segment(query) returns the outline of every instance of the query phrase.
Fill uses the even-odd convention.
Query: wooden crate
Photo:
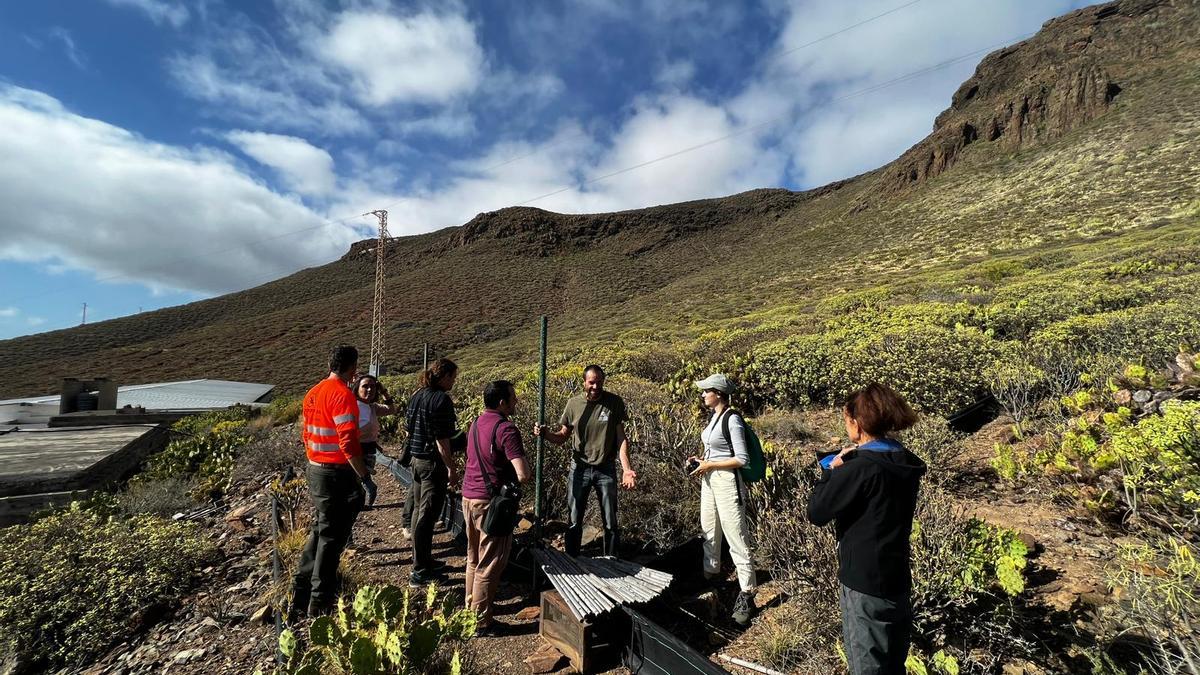
[[[591,672],[593,651],[595,647],[595,633],[590,622],[580,622],[573,614],[559,593],[554,590],[542,591],[540,610],[539,635],[568,657],[575,670],[585,674]]]

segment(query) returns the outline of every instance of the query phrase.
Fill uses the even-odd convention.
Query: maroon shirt
[[[510,461],[525,457],[520,432],[514,424],[495,410],[487,410],[471,425],[468,436],[467,460],[464,475],[462,493],[465,499],[489,500],[488,484],[480,465],[481,458],[493,486],[516,481],[516,473]]]

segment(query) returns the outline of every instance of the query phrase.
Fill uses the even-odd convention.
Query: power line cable
[[[193,259],[199,256],[211,256],[243,249],[263,243],[323,228],[332,225],[344,224],[348,221],[363,217],[360,213],[339,218],[328,220],[318,224],[247,242],[241,242],[226,248],[195,254],[177,257],[150,267],[144,267],[132,273],[127,272],[94,279],[97,283],[127,279],[136,274],[167,268],[179,262]],[[916,4],[922,0],[912,0],[908,2],[843,28],[782,52],[781,56],[799,51]],[[551,144],[523,154],[515,156],[479,170],[479,173],[487,173],[586,136],[586,132],[578,132]],[[17,302],[74,290],[65,286],[63,289],[15,299]],[[387,210],[410,200],[410,198],[404,198],[380,208]]]
[[[545,199],[570,190],[580,188],[701,149],[733,138],[745,135],[763,128],[794,117],[794,113],[788,112],[729,133],[637,164],[629,166],[589,179],[568,185],[555,190],[515,204],[521,206]],[[880,90],[959,63],[1007,44],[1030,37],[1034,33],[1026,33],[1002,42],[996,43],[872,86],[828,100],[816,107],[826,106]]]
[[[806,43],[779,53],[777,56],[785,56],[799,51],[854,29],[901,10],[919,3],[922,0],[911,0],[911,1],[888,10],[884,12],[861,21],[834,32],[830,33]]]
[[[593,184],[744,135],[794,116],[789,112],[743,128],[725,135],[593,178],[559,188],[555,190],[514,204],[518,206],[527,205],[578,188]],[[831,99],[822,105],[828,105],[879,90],[961,62],[977,55],[1028,37],[1034,33],[1027,33],[1008,40],[985,47],[855,92]],[[363,216],[357,215],[334,220],[249,242],[244,242],[218,250],[176,258],[151,268],[142,268],[142,272],[166,267],[177,262],[243,249],[259,244],[349,221]],[[920,0],[911,1],[782,53],[789,54],[813,45],[885,16],[917,4]],[[480,171],[485,173],[539,153],[585,135],[581,132],[549,146],[505,160]],[[42,297],[68,291],[71,287],[16,299],[20,301]],[[130,278],[130,272],[95,279],[99,282]],[[385,206],[389,209],[412,199],[407,197]]]

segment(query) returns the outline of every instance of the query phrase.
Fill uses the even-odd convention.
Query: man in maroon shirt
[[[478,635],[498,635],[502,625],[493,621],[491,605],[502,574],[507,564],[512,542],[511,532],[504,536],[488,535],[483,529],[492,491],[514,482],[526,482],[530,477],[530,470],[524,455],[521,436],[516,426],[508,418],[516,411],[517,399],[513,383],[504,379],[487,384],[483,392],[486,411],[470,427],[463,485],[463,511],[467,537],[466,592],[469,606],[479,614]]]

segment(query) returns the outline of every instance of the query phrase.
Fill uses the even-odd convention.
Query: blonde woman
[[[742,627],[749,623],[755,610],[753,597],[756,581],[749,545],[749,532],[746,515],[746,488],[739,471],[749,460],[744,418],[729,406],[730,395],[736,390],[733,384],[725,375],[717,373],[694,383],[702,392],[704,405],[712,411],[712,416],[701,436],[704,448],[703,457],[690,457],[691,474],[701,479],[701,522],[704,535],[704,571],[707,578],[716,579],[721,569],[722,539],[728,542],[731,556],[735,564],[741,591],[736,599],[732,619]]]

